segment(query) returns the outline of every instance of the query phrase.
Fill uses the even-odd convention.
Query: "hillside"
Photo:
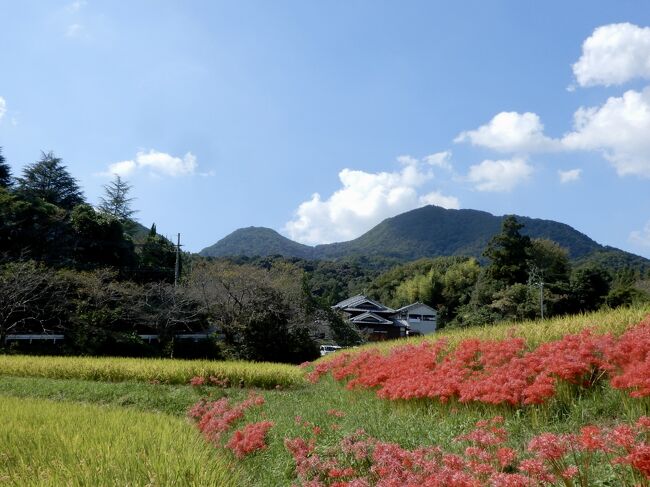
[[[213,245],[202,250],[199,255],[212,257],[231,256],[256,256],[279,255],[290,257],[321,259],[334,259],[353,256],[371,256],[408,261],[420,258],[448,255],[459,255],[480,257],[490,238],[499,232],[503,218],[483,211],[467,209],[460,210],[446,209],[432,205],[416,209],[385,220],[361,236],[351,241],[320,245],[313,247],[297,243],[268,228],[250,227],[237,230]],[[572,260],[585,261],[595,257],[598,261],[615,268],[627,265],[650,267],[650,260],[615,248],[603,246],[570,226],[556,221],[517,216],[518,220],[525,225],[522,232],[534,238],[547,238],[557,242],[568,250]]]
[[[201,250],[200,255],[208,257],[239,256],[256,256],[279,255],[309,259],[314,257],[314,248],[293,241],[268,228],[267,227],[250,227],[238,229],[211,246]]]

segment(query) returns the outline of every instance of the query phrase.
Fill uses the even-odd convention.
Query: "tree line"
[[[105,188],[100,202],[96,207],[87,202],[77,180],[70,174],[62,160],[51,153],[43,153],[38,161],[25,167],[19,177],[13,177],[0,149],[0,347],[6,351],[46,351],[32,344],[27,348],[20,342],[5,341],[8,335],[24,333],[65,333],[65,339],[55,352],[100,355],[201,356],[296,362],[311,359],[318,355],[319,339],[358,344],[360,336],[312,296],[304,285],[304,270],[289,263],[281,263],[265,268],[222,262],[212,262],[187,254],[182,254],[183,278],[174,286],[175,245],[157,232],[155,224],[148,230],[135,222],[130,185],[117,175]],[[208,333],[212,338],[198,344],[179,341],[176,336],[183,333]],[[143,339],[139,335],[157,335],[155,342]]]
[[[523,226],[513,215],[504,219],[501,232],[492,238],[484,252],[485,264],[481,265],[476,259],[468,257],[441,257],[433,259],[423,259],[393,268],[374,279],[369,286],[369,295],[397,308],[419,300],[438,309],[440,325],[450,327],[482,325],[508,320],[522,320],[592,311],[605,306],[616,307],[649,300],[649,295],[643,288],[650,276],[641,270],[625,268],[613,273],[601,265],[587,261],[578,266],[571,265],[566,249],[549,239],[532,239],[520,233]]]
[[[77,180],[68,171],[62,160],[50,152],[24,167],[20,176],[13,176],[0,148],[0,349],[6,351],[41,351],[33,344],[26,350],[21,343],[4,340],[9,335],[23,333],[64,333],[66,338],[55,352],[62,353],[108,355],[197,356],[297,362],[316,357],[318,343],[358,344],[364,337],[329,309],[332,304],[360,292],[395,308],[418,301],[438,309],[440,326],[455,327],[483,325],[504,320],[521,320],[627,305],[648,299],[650,276],[629,267],[613,273],[597,263],[572,264],[565,249],[550,240],[530,238],[521,234],[522,225],[512,216],[504,219],[501,232],[488,243],[483,261],[461,256],[430,258],[402,264],[392,260],[360,256],[324,261],[272,257],[208,259],[181,252],[182,279],[174,286],[175,245],[157,232],[155,224],[148,229],[136,222],[131,185],[117,175],[106,187],[98,205],[88,204]],[[208,333],[212,338],[201,343],[187,343],[175,338],[182,333]],[[139,335],[157,335],[153,344]]]

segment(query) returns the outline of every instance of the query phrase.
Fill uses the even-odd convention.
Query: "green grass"
[[[59,379],[76,379],[115,382],[125,381],[158,382],[165,384],[187,384],[193,376],[216,376],[222,379],[227,379],[233,386],[271,388],[280,387],[296,387],[304,384],[304,373],[295,366],[283,364],[228,361],[189,360],[81,357],[0,355],[0,375],[11,376],[54,378]]]
[[[206,445],[195,430],[186,420],[161,414],[139,412],[98,406],[51,402],[47,400],[11,398],[4,397],[0,403],[0,415],[4,423],[0,431],[0,484],[15,486],[194,486],[233,486],[246,485],[236,466],[221,453]]]
[[[16,397],[48,399],[56,401],[86,402],[97,404],[132,408],[141,411],[159,412],[179,416],[185,416],[187,409],[201,398],[202,393],[195,388],[183,385],[157,385],[135,382],[123,382],[117,383],[86,381],[75,379],[56,379],[21,377],[0,377],[0,395]],[[213,388],[213,394],[219,394],[221,390]]]

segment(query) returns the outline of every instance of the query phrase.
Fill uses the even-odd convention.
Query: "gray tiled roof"
[[[394,312],[394,310],[385,306],[380,303],[369,298],[363,295],[357,295],[352,297],[335,304],[332,308],[337,309],[360,309],[356,307],[365,302],[369,302],[378,308],[378,311],[383,312]]]
[[[391,325],[395,323],[393,321],[389,320],[370,312],[366,312],[351,318],[350,322],[351,321],[356,324],[361,323],[384,324]]]
[[[404,311],[414,307],[419,306],[419,305],[424,306],[430,309],[435,313],[437,313],[437,311],[433,308],[432,307],[420,302],[416,302],[402,307],[396,310],[398,312]]]

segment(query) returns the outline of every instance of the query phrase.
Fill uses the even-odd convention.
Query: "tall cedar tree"
[[[7,188],[11,186],[12,182],[10,167],[6,162],[5,158],[2,153],[2,147],[0,147],[0,188]]]
[[[24,169],[22,177],[18,179],[18,190],[27,198],[39,198],[66,210],[72,210],[75,206],[84,202],[83,194],[75,178],[70,174],[62,163],[62,159],[58,158],[51,152],[43,153],[40,160],[33,164],[29,165]]]
[[[483,255],[491,260],[487,271],[492,278],[508,286],[518,283],[526,283],[528,276],[528,258],[531,241],[529,237],[521,235],[519,231],[525,226],[519,223],[514,215],[509,215],[503,220],[501,233],[494,236],[490,241]]]
[[[129,221],[136,211],[131,208],[131,204],[135,198],[129,197],[132,186],[116,174],[113,180],[108,184],[104,186],[104,195],[100,201],[99,209],[103,212],[113,216],[123,224]]]

